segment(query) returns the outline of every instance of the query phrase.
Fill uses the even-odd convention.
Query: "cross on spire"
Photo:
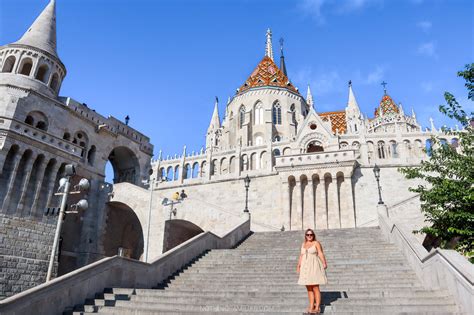
[[[268,28],[266,34],[266,40],[265,55],[269,57],[273,60],[273,56],[272,41],[272,33],[270,29],[271,28]]]
[[[387,94],[387,90],[386,87],[387,83],[384,81],[380,84],[383,86],[384,90],[384,91],[385,96]]]

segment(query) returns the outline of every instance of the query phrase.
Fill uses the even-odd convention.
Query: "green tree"
[[[426,220],[429,224],[414,233],[425,233],[429,236],[438,240],[439,245],[443,248],[454,248],[474,263],[474,154],[473,141],[474,135],[473,128],[474,122],[472,113],[468,116],[451,93],[445,92],[444,97],[447,104],[439,106],[439,110],[448,117],[457,121],[463,126],[460,130],[453,131],[443,128],[445,134],[454,136],[458,141],[453,144],[448,143],[439,136],[431,136],[431,157],[427,161],[423,161],[419,167],[406,167],[399,170],[409,179],[422,179],[425,184],[421,184],[416,187],[410,187],[409,190],[420,194],[421,208]],[[474,62],[465,66],[464,71],[459,71],[458,76],[464,78],[468,93],[468,99],[474,102]]]

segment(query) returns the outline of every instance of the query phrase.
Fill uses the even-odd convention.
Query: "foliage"
[[[443,128],[444,133],[455,137],[458,141],[454,143],[447,143],[442,136],[432,136],[431,156],[429,160],[423,161],[419,167],[406,167],[399,170],[409,179],[422,179],[427,184],[422,184],[415,187],[410,187],[409,190],[420,194],[421,208],[429,225],[414,233],[421,232],[438,239],[442,248],[454,248],[474,263],[474,153],[473,142],[474,138],[473,125],[473,112],[468,116],[451,93],[445,92],[444,96],[447,104],[439,106],[439,110],[448,117],[457,121],[461,124],[462,128],[454,131]],[[465,66],[465,71],[458,71],[458,76],[464,78],[468,93],[468,99],[474,102],[474,63]]]

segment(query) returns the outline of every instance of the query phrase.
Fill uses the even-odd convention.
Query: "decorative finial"
[[[128,126],[130,119],[129,115],[128,114],[125,118],[125,124]]]
[[[387,83],[384,81],[380,84],[383,86],[384,90],[384,95],[387,95],[387,91],[386,87]]]
[[[269,27],[266,33],[266,45],[265,56],[267,56],[273,60],[274,60],[273,56],[272,41],[272,33],[270,29]]]
[[[351,87],[352,86],[352,82],[350,79],[348,82],[348,86]]]
[[[215,96],[215,102],[217,105],[219,101],[217,96]]]

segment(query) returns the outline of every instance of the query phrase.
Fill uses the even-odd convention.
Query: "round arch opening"
[[[140,167],[138,159],[133,151],[126,147],[118,147],[113,149],[109,155],[108,160],[113,170],[113,183],[128,182],[134,184],[138,184],[137,182],[139,178],[140,171]]]
[[[165,227],[163,243],[163,253],[173,248],[199,234],[204,232],[200,227],[193,223],[189,221],[177,219],[173,219],[165,221]]]
[[[319,141],[313,141],[309,143],[306,150],[307,153],[322,152],[325,150]]]
[[[105,207],[105,211],[107,218],[103,243],[103,248],[106,256],[112,256],[117,255],[120,251],[123,256],[134,259],[140,259],[144,251],[144,239],[142,227],[140,222],[134,211],[128,205],[118,202],[108,202]]]

